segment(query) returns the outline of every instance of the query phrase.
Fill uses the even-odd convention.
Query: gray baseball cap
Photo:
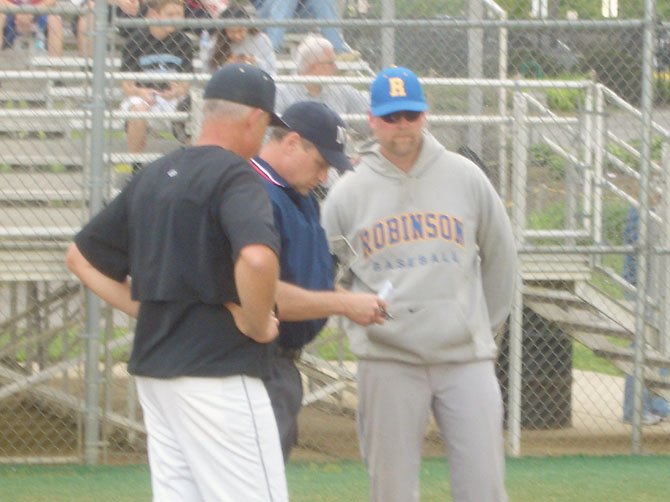
[[[274,110],[276,89],[274,81],[268,73],[253,65],[236,63],[224,65],[212,75],[204,90],[204,99],[219,99],[233,102],[264,110],[271,115],[271,126],[287,127],[284,121],[275,114]]]

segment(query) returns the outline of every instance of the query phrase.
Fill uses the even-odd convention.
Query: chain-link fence
[[[170,11],[173,1],[147,0],[134,13],[91,3],[1,7],[6,46],[0,54],[0,452],[3,461],[134,461],[145,459],[146,438],[132,380],[125,369],[134,327],[125,316],[90,302],[63,264],[64,250],[78,228],[120,188],[133,171],[197,133],[199,92],[211,69],[224,60],[245,60],[269,67],[279,83],[309,93],[347,87],[331,105],[345,117],[355,140],[366,141],[366,88],[375,72],[389,64],[407,65],[421,76],[430,103],[430,130],[448,148],[472,157],[487,173],[509,207],[519,245],[521,265],[520,285],[507,329],[499,335],[500,355],[497,368],[506,404],[505,432],[510,455],[670,452],[670,419],[659,421],[668,411],[670,361],[667,265],[669,208],[665,192],[668,163],[670,25],[657,21],[670,13],[641,1],[617,18],[605,18],[588,3],[548,1],[548,8],[530,14],[540,2],[448,1],[341,1],[324,14],[310,2],[284,20],[270,17],[259,1],[255,14],[230,16],[214,3],[198,11],[189,0],[186,16]],[[359,458],[353,414],[356,406],[355,363],[335,318],[302,356],[306,392],[297,457]],[[297,46],[320,27],[334,48],[334,58],[305,65]],[[441,454],[440,436],[431,423],[427,432],[427,454]],[[246,27],[246,41],[236,41],[235,27]],[[18,15],[49,15],[25,22]]]

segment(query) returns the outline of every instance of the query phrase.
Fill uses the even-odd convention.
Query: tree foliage
[[[601,0],[548,0],[550,17],[558,19],[565,19],[568,11],[575,11],[580,19],[596,20],[602,19],[601,8]],[[509,19],[526,19],[530,18],[532,0],[497,0],[498,4],[508,12]],[[619,19],[643,19],[645,0],[619,0],[618,6],[619,10]],[[657,11],[658,19],[665,21],[670,21],[670,2],[660,0],[657,4]]]

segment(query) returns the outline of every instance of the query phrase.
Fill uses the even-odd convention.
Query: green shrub
[[[664,71],[666,72],[656,72],[654,76],[654,102],[657,104],[670,104],[670,72]]]
[[[548,145],[539,143],[532,145],[529,149],[529,157],[528,161],[531,166],[538,167],[546,171],[550,179],[558,181],[564,179],[566,170],[566,165],[567,161],[562,157],[553,151]]]
[[[640,161],[639,156],[635,155],[617,144],[611,144],[607,146],[607,151],[618,158],[632,168],[638,170]],[[664,138],[660,136],[656,136],[652,138],[651,151],[651,159],[654,161],[660,161],[662,152],[662,147],[664,142]],[[630,146],[637,150],[639,153],[641,146],[641,139],[635,139],[628,142]]]
[[[560,88],[558,89],[547,89],[546,93],[547,97],[547,105],[551,110],[556,111],[570,113],[578,111],[582,106],[584,98],[584,92],[582,89]]]
[[[529,229],[540,230],[554,229],[563,228],[565,219],[565,207],[563,203],[554,203],[546,207],[539,211],[531,212],[528,216],[528,220],[527,225]],[[547,242],[547,244],[551,244],[551,242]]]
[[[603,221],[603,237],[606,243],[610,245],[623,245],[623,234],[625,223],[630,207],[627,202],[619,199],[611,199],[604,202],[603,210],[604,214]],[[531,212],[528,217],[528,228],[533,229],[558,229],[564,227],[565,215],[565,207],[563,202],[557,202],[546,206],[538,211]],[[586,241],[582,244],[588,244]]]
[[[603,229],[603,235],[605,242],[611,245],[622,245],[625,223],[630,207],[627,202],[617,198],[605,201],[603,209],[604,214]]]

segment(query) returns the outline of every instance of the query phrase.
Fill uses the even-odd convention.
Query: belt
[[[280,357],[283,357],[291,359],[296,360],[300,359],[302,351],[302,348],[291,348],[283,347],[278,345],[275,349],[275,354]]]

